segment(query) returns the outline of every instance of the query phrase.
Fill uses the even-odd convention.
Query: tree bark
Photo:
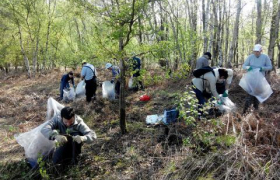
[[[232,40],[231,42],[231,46],[229,52],[229,56],[227,64],[227,67],[231,68],[232,66],[232,61],[234,57],[234,50],[235,50],[237,46],[235,45],[237,45],[238,35],[239,22],[241,11],[241,0],[238,0],[237,9],[236,18],[234,26]]]
[[[24,60],[25,68],[27,72],[28,78],[31,78],[31,74],[30,70],[29,61],[23,46],[22,34],[21,29],[19,22],[17,22],[19,32],[19,36],[21,51],[24,58]]]
[[[273,12],[271,22],[270,35],[268,51],[268,55],[271,60],[274,66],[274,50],[276,43],[277,38],[278,40],[279,32],[279,17],[280,7],[280,3],[278,3],[278,0],[273,0]]]
[[[262,0],[256,0],[257,6],[257,14],[256,29],[256,35],[257,39],[256,40],[256,44],[261,44],[262,34]]]

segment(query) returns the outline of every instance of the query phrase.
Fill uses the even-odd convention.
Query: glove
[[[227,90],[223,93],[222,97],[228,97],[228,91]]]
[[[59,144],[63,145],[64,144],[68,141],[66,137],[62,135],[56,135],[55,138],[57,140]]]
[[[263,70],[261,66],[259,71],[262,72]]]
[[[254,70],[253,69],[250,65],[249,68],[248,67],[247,72]]]
[[[114,82],[114,80],[111,80],[112,85]]]
[[[80,136],[78,135],[73,137],[73,141],[77,142],[79,144],[87,140],[87,137],[83,136]]]

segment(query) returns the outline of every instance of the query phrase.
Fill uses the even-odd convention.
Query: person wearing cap
[[[86,84],[85,86],[86,96],[86,100],[87,102],[91,102],[91,100],[95,100],[96,99],[95,95],[96,96],[97,83],[96,82],[97,72],[94,66],[93,65],[88,63],[84,60],[83,62],[82,60],[82,67],[83,65],[81,72],[81,78],[83,81],[84,79]]]
[[[233,70],[231,69],[217,68],[212,71],[211,71],[204,74],[203,77],[195,78],[192,79],[193,89],[193,90],[196,94],[196,96],[198,100],[199,108],[200,108],[204,105],[206,101],[212,97],[212,96],[216,98],[218,103],[222,103],[220,99],[220,97],[216,87],[217,82],[224,81],[226,84],[226,88],[224,94],[223,92],[223,97],[228,97],[228,93],[229,85],[231,84],[233,76]],[[208,97],[205,97],[207,93]],[[198,111],[201,113],[202,115],[202,111]]]
[[[61,79],[60,86],[60,100],[64,99],[63,98],[63,90],[66,89],[70,88],[69,82],[70,80],[73,86],[74,87],[75,87],[74,80],[73,72],[71,71],[69,72],[68,73],[63,75]]]
[[[42,127],[41,132],[43,136],[52,141],[56,141],[59,146],[54,149],[54,153],[52,155],[52,159],[54,164],[61,164],[66,165],[70,163],[75,164],[77,163],[77,157],[81,152],[81,148],[84,143],[92,143],[96,137],[96,133],[88,127],[80,116],[76,115],[74,109],[71,107],[64,107],[61,111],[61,113],[55,116],[46,124]]]
[[[197,59],[196,64],[196,68],[194,69],[198,69],[204,67],[209,66],[209,62],[207,61],[211,60],[211,53],[209,52],[205,52],[204,55]]]
[[[116,99],[120,98],[119,97],[120,91],[120,68],[118,66],[114,66],[110,63],[107,63],[105,66],[105,68],[111,71],[112,72],[112,76],[111,83],[114,83],[115,81],[115,87]]]
[[[262,53],[262,47],[260,44],[256,44],[253,49],[253,54],[249,55],[245,61],[242,67],[242,68],[248,72],[249,72],[254,69],[259,69],[261,73],[265,76],[268,71],[272,70],[272,64],[270,58],[266,55]],[[248,95],[246,98],[244,107],[243,112],[243,114],[247,112],[248,108],[253,104],[253,106],[257,111],[259,104],[259,103],[258,99],[254,96],[248,94]],[[256,80],[257,82],[257,79]]]

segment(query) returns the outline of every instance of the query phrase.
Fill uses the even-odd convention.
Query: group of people
[[[84,143],[89,143],[93,142],[96,137],[95,132],[88,127],[84,122],[82,118],[75,114],[74,108],[68,107],[64,107],[61,111],[61,113],[55,116],[41,129],[41,133],[48,139],[58,142],[59,146],[51,153],[50,153],[48,157],[52,156],[51,157],[54,164],[61,164],[65,165],[72,164],[76,164],[78,157],[81,152],[81,148]],[[86,102],[90,102],[95,99],[97,86],[96,80],[97,74],[96,68],[92,64],[82,61],[81,79],[85,81]],[[118,98],[120,91],[120,68],[111,64],[112,63],[107,63],[104,67],[112,72],[112,76],[111,83],[115,83],[116,98]],[[74,79],[74,75],[72,71],[62,76],[60,84],[60,98],[63,99],[63,90],[66,88],[70,88],[70,82],[75,87]],[[132,59],[132,63],[133,77],[137,78],[140,76],[141,62],[138,57],[134,56]],[[142,83],[139,79],[135,88],[144,88]]]
[[[86,81],[85,82],[86,101],[89,102],[96,99],[96,93],[97,85],[96,81],[97,73],[96,69],[92,64],[88,63],[84,60],[82,62],[81,79]],[[140,58],[139,58],[134,55],[132,58],[131,64],[133,75],[134,80],[135,78],[135,85],[133,89],[136,91],[139,89],[144,89],[143,83],[140,79],[141,62]],[[105,68],[111,71],[112,72],[112,76],[111,83],[115,84],[115,88],[116,98],[117,100],[119,98],[120,90],[121,79],[120,76],[120,68],[110,63],[106,63]],[[64,99],[63,98],[63,90],[68,88],[69,90],[70,86],[69,82],[71,82],[74,88],[75,86],[73,73],[71,70],[70,72],[62,76],[60,84],[60,100]]]
[[[75,115],[74,109],[70,107],[66,107],[62,109],[60,114],[50,120],[49,123],[44,126],[41,131],[45,137],[51,140],[56,140],[61,146],[55,150],[53,157],[54,164],[67,162],[68,163],[77,163],[77,157],[81,152],[81,147],[83,143],[91,143],[96,138],[96,134],[87,126],[79,116]],[[206,91],[219,101],[220,101],[220,95],[227,98],[229,87],[233,78],[233,70],[224,68],[215,68],[211,71],[207,72],[201,76],[192,79],[193,89],[196,95],[200,107],[204,105],[207,100],[211,97],[206,98],[204,92]],[[247,58],[243,65],[243,69],[250,72],[252,69],[259,68],[261,72],[265,75],[266,72],[272,69],[271,61],[268,56],[262,53],[262,47],[260,44],[256,44],[253,49],[253,54]],[[81,73],[81,78],[86,82],[86,101],[89,102],[96,97],[96,80],[97,72],[94,66],[84,61],[82,61],[83,67]],[[115,83],[117,97],[120,92],[120,68],[109,63],[107,63],[104,67],[112,72],[112,76],[111,83]],[[207,52],[197,60],[196,69],[200,69],[205,67],[209,67],[209,60],[211,60],[211,53]],[[247,96],[243,112],[244,114],[253,103],[254,108],[258,109],[259,102],[254,96],[249,95]],[[65,87],[69,87],[69,81],[71,81],[74,87],[73,72],[70,72],[61,78],[61,91]],[[133,57],[134,62],[133,65],[133,77],[140,77],[140,72],[141,63],[139,58]],[[140,80],[139,87],[144,88],[142,83]]]
[[[195,93],[199,103],[199,107],[202,107],[208,99],[215,97],[219,105],[221,102],[221,95],[224,97],[228,97],[228,93],[229,87],[232,81],[233,75],[233,70],[224,68],[214,68],[212,72],[210,71],[200,77],[192,78],[193,90]],[[266,55],[262,53],[262,47],[260,44],[256,44],[253,49],[253,54],[249,55],[243,64],[242,68],[248,72],[254,69],[258,68],[262,72],[264,76],[267,71],[272,70],[272,64],[270,58]],[[211,60],[211,52],[205,52],[203,56],[197,59],[196,65],[196,69],[200,69],[202,68],[209,67],[209,60]],[[248,94],[247,99],[246,97],[243,113],[244,115],[248,111],[249,107],[253,104],[254,109],[258,110],[259,103],[258,99],[254,96]],[[206,96],[204,92],[208,92],[212,94],[212,97],[204,97]],[[198,111],[202,114],[204,112]]]

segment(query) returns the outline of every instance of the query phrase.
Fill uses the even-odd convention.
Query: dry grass
[[[203,177],[218,179],[277,179],[279,174],[280,116],[280,109],[277,105],[279,101],[280,85],[279,77],[272,73],[269,79],[274,92],[271,98],[261,105],[259,111],[252,111],[245,115],[241,114],[246,94],[238,85],[242,74],[237,70],[230,91],[229,98],[236,103],[238,108],[237,112],[220,117],[220,126],[218,127],[209,122],[200,122],[196,125],[207,132],[216,129],[217,136],[230,135],[235,137],[235,143],[229,147],[220,146],[203,154],[197,154],[197,148],[174,143],[171,137],[189,138],[190,142],[197,146],[196,140],[192,135],[192,129],[181,122],[169,127],[168,134],[165,127],[146,127],[145,122],[146,115],[161,113],[166,109],[174,105],[174,94],[185,91],[185,86],[191,80],[171,80],[148,87],[143,91],[133,92],[127,91],[127,125],[129,133],[121,136],[118,121],[118,102],[113,102],[98,98],[96,102],[91,104],[86,104],[84,99],[80,99],[65,105],[69,105],[75,107],[77,114],[81,115],[90,127],[97,132],[98,138],[94,144],[83,146],[83,158],[78,166],[78,170],[73,170],[72,174],[63,174],[64,178],[84,179],[88,177],[96,179],[196,179]],[[16,142],[13,137],[14,134],[28,131],[42,123],[45,119],[46,113],[46,102],[49,97],[58,97],[61,72],[54,71],[45,75],[40,76],[35,79],[26,79],[26,75],[16,75],[3,77],[0,81],[0,135],[1,139],[0,150],[0,163],[4,163],[24,159],[24,151]],[[144,103],[139,101],[139,97],[144,94],[148,94],[152,97],[151,101]],[[106,72],[99,70],[101,81],[110,78]],[[101,88],[98,88],[98,97],[101,97]]]

